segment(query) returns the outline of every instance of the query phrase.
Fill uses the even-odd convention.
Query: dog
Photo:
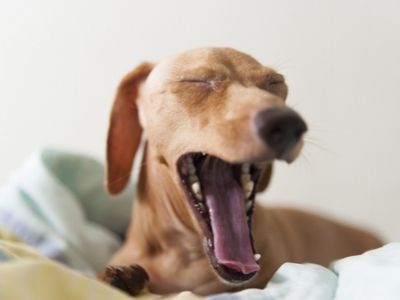
[[[379,239],[366,231],[332,221],[326,218],[294,209],[264,207],[255,202],[256,194],[265,190],[270,180],[274,160],[278,159],[291,163],[300,154],[307,125],[300,115],[286,105],[288,89],[283,76],[271,68],[264,66],[250,56],[230,48],[202,48],[188,51],[171,57],[157,64],[143,63],[126,76],[119,85],[111,113],[107,144],[107,188],[111,194],[119,194],[128,182],[134,159],[141,140],[145,142],[131,224],[124,244],[111,260],[109,266],[99,275],[101,279],[131,294],[136,294],[146,286],[154,293],[165,294],[187,290],[203,295],[240,290],[246,288],[263,288],[277,269],[285,262],[309,262],[326,265],[335,259],[358,254],[383,245]]]

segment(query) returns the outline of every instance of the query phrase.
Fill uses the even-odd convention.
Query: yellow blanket
[[[37,299],[44,300],[74,300],[93,299],[100,300],[157,299],[203,299],[189,292],[183,292],[179,294],[165,297],[148,293],[144,293],[136,297],[131,297],[120,291],[93,278],[88,277],[40,255],[34,250],[28,246],[20,242],[13,236],[0,228],[0,300],[20,300],[24,299],[31,300]]]

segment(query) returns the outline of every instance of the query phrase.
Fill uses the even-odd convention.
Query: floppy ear
[[[140,83],[144,81],[153,68],[153,64],[147,63],[142,63],[136,68],[124,77],[117,90],[111,113],[107,142],[107,177],[106,182],[107,188],[110,194],[118,194],[123,190],[129,180],[132,167],[135,155],[141,140],[142,129],[140,125],[139,120],[137,104],[138,90]]]
[[[258,193],[262,192],[268,187],[272,174],[273,167],[271,162],[270,164],[265,167],[261,172],[258,182],[257,187],[257,191]]]

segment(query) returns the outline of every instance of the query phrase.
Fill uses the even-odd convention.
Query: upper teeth
[[[202,200],[203,197],[202,193],[199,179],[196,173],[196,168],[194,164],[193,160],[190,156],[188,159],[188,171],[189,175],[188,180],[190,184],[191,189],[194,195],[197,200]],[[240,180],[242,188],[244,192],[245,197],[248,198],[252,193],[255,185],[251,178],[250,169],[251,167],[250,163],[243,163],[241,167],[241,173]]]
[[[240,177],[242,188],[244,192],[246,198],[248,198],[251,194],[254,188],[254,183],[251,179],[250,170],[250,165],[249,163],[246,163],[242,164],[242,170],[241,177]]]
[[[248,212],[249,208],[250,210],[253,204],[252,201],[247,201],[246,205],[246,209]]]
[[[189,181],[192,191],[197,200],[202,200],[202,195],[199,178],[196,175],[196,169],[193,162],[192,158],[190,157],[188,160]]]
[[[244,183],[251,181],[251,175],[248,173],[242,173],[241,178],[241,182],[245,182]]]
[[[193,161],[191,157],[189,157],[188,160],[188,167],[189,173],[190,175],[194,175],[196,171]]]
[[[242,172],[245,173],[249,173],[250,169],[250,163],[243,163],[242,166]]]
[[[190,175],[189,178],[189,182],[192,184],[196,182],[199,182],[199,178],[194,174],[192,175]]]
[[[254,258],[256,261],[257,263],[261,258],[261,254],[257,253],[258,254],[254,254]]]
[[[191,187],[193,192],[196,194],[200,194],[201,192],[200,186],[199,182],[195,182],[193,183],[192,183]]]

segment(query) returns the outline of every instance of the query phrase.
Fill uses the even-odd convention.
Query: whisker
[[[311,161],[305,152],[306,151],[302,151],[300,154],[299,158],[302,159],[298,161],[302,162],[306,162],[304,163],[308,166],[307,167],[311,168],[312,167],[311,162]]]
[[[333,131],[331,127],[323,124],[320,123],[322,122],[313,122],[312,120],[306,119],[306,122],[308,126],[310,132],[316,132],[320,133],[327,134],[337,133],[338,132],[334,130]]]
[[[337,155],[337,153],[336,153],[330,149],[324,146],[320,140],[316,138],[311,137],[307,136],[309,137],[304,137],[304,139],[303,139],[306,146],[312,146],[320,150],[322,150],[332,155]]]

